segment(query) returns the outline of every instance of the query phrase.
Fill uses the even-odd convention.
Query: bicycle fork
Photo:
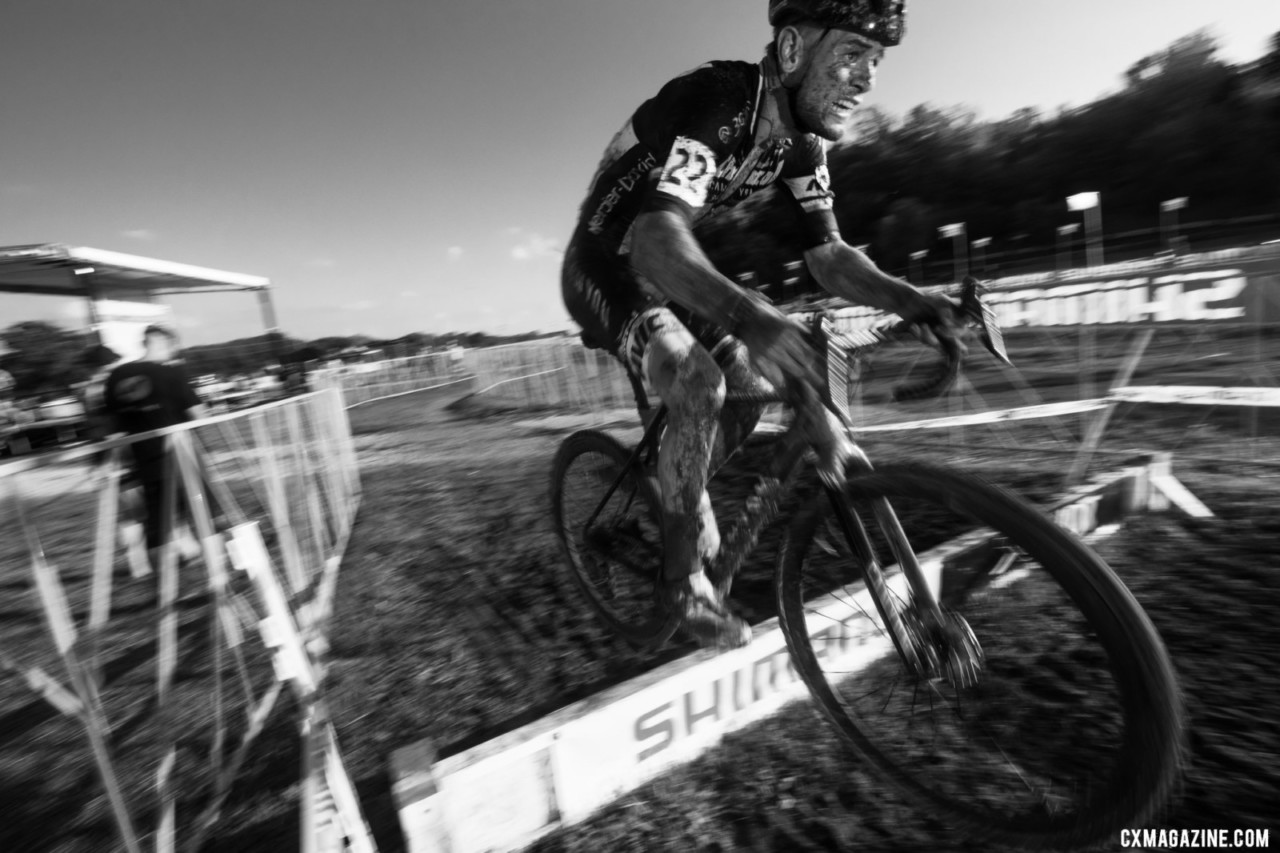
[[[982,666],[982,653],[975,637],[961,616],[943,610],[935,590],[919,561],[894,510],[885,497],[872,499],[873,513],[906,580],[910,591],[910,605],[901,605],[888,586],[883,567],[878,559],[862,519],[854,509],[843,491],[825,487],[844,536],[862,566],[863,576],[875,607],[900,658],[911,674],[924,678],[945,677],[958,686],[972,686]],[[860,461],[869,469],[870,465],[863,456]]]

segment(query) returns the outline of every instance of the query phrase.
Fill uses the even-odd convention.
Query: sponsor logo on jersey
[[[806,212],[825,209],[832,209],[833,205],[829,171],[825,164],[819,164],[812,175],[804,177],[784,180],[789,190]]]
[[[727,143],[741,131],[742,127],[746,124],[748,115],[753,105],[748,103],[733,118],[729,124],[720,128],[718,132],[718,137],[722,143]]]
[[[656,166],[656,155],[650,151],[616,181],[610,191],[601,201],[588,224],[589,233],[597,234],[601,233],[610,214],[622,200],[625,194],[631,192],[638,184],[642,182],[650,170]]]
[[[772,147],[764,149],[757,149],[739,164],[735,155],[730,158],[714,179],[709,194],[717,213],[744,200],[756,192],[774,183],[782,170],[784,161],[784,150]]]

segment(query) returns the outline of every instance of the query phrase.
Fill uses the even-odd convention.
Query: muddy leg
[[[758,403],[740,402],[725,404],[719,418],[719,429],[712,453],[710,469],[712,477],[727,462],[753,432],[761,417],[765,405]],[[748,349],[734,339],[717,360],[723,373],[727,391],[757,390],[768,387],[761,377],[752,369]]]
[[[724,377],[705,349],[684,328],[663,328],[649,341],[648,378],[669,408],[668,422],[659,453],[658,469],[665,520],[666,577],[677,580],[699,572],[704,558],[710,561],[719,550],[719,533],[706,489],[709,468],[725,391]]]

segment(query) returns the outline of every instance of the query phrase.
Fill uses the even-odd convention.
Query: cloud
[[[540,258],[560,258],[564,255],[556,240],[531,232],[522,232],[517,228],[514,233],[521,238],[511,250],[511,256],[518,260],[528,260]]]
[[[306,263],[309,267],[325,269],[336,267],[336,262],[332,258],[324,257],[315,257],[308,260]]]
[[[149,229],[133,229],[120,232],[121,236],[129,239],[144,242],[151,242],[158,239],[158,233]]]
[[[464,251],[463,247],[454,245],[456,246],[450,246],[445,252],[450,260],[457,260],[463,255]]]
[[[341,310],[346,311],[366,311],[378,307],[379,303],[375,301],[367,300],[361,300],[354,302],[345,304],[341,306]]]

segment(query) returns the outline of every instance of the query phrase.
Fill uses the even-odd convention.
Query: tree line
[[[952,269],[951,242],[939,238],[939,226],[965,222],[969,239],[991,238],[983,260],[987,273],[1054,267],[1058,227],[1081,219],[1066,209],[1065,197],[1082,192],[1099,192],[1108,259],[1149,255],[1164,248],[1159,219],[1161,201],[1187,197],[1180,232],[1194,244],[1258,234],[1280,237],[1280,31],[1272,36],[1269,53],[1256,62],[1238,66],[1219,60],[1216,40],[1200,30],[1131,65],[1122,88],[1085,106],[1048,115],[1029,107],[997,121],[978,121],[967,107],[917,106],[899,120],[872,106],[859,114],[852,141],[832,148],[829,164],[841,232],[850,244],[863,245],[880,266],[901,276],[911,271],[910,254],[928,251],[922,270],[929,280],[949,280]],[[727,273],[774,284],[796,274],[785,265],[800,257],[799,235],[791,201],[767,190],[700,231],[710,256]]]

